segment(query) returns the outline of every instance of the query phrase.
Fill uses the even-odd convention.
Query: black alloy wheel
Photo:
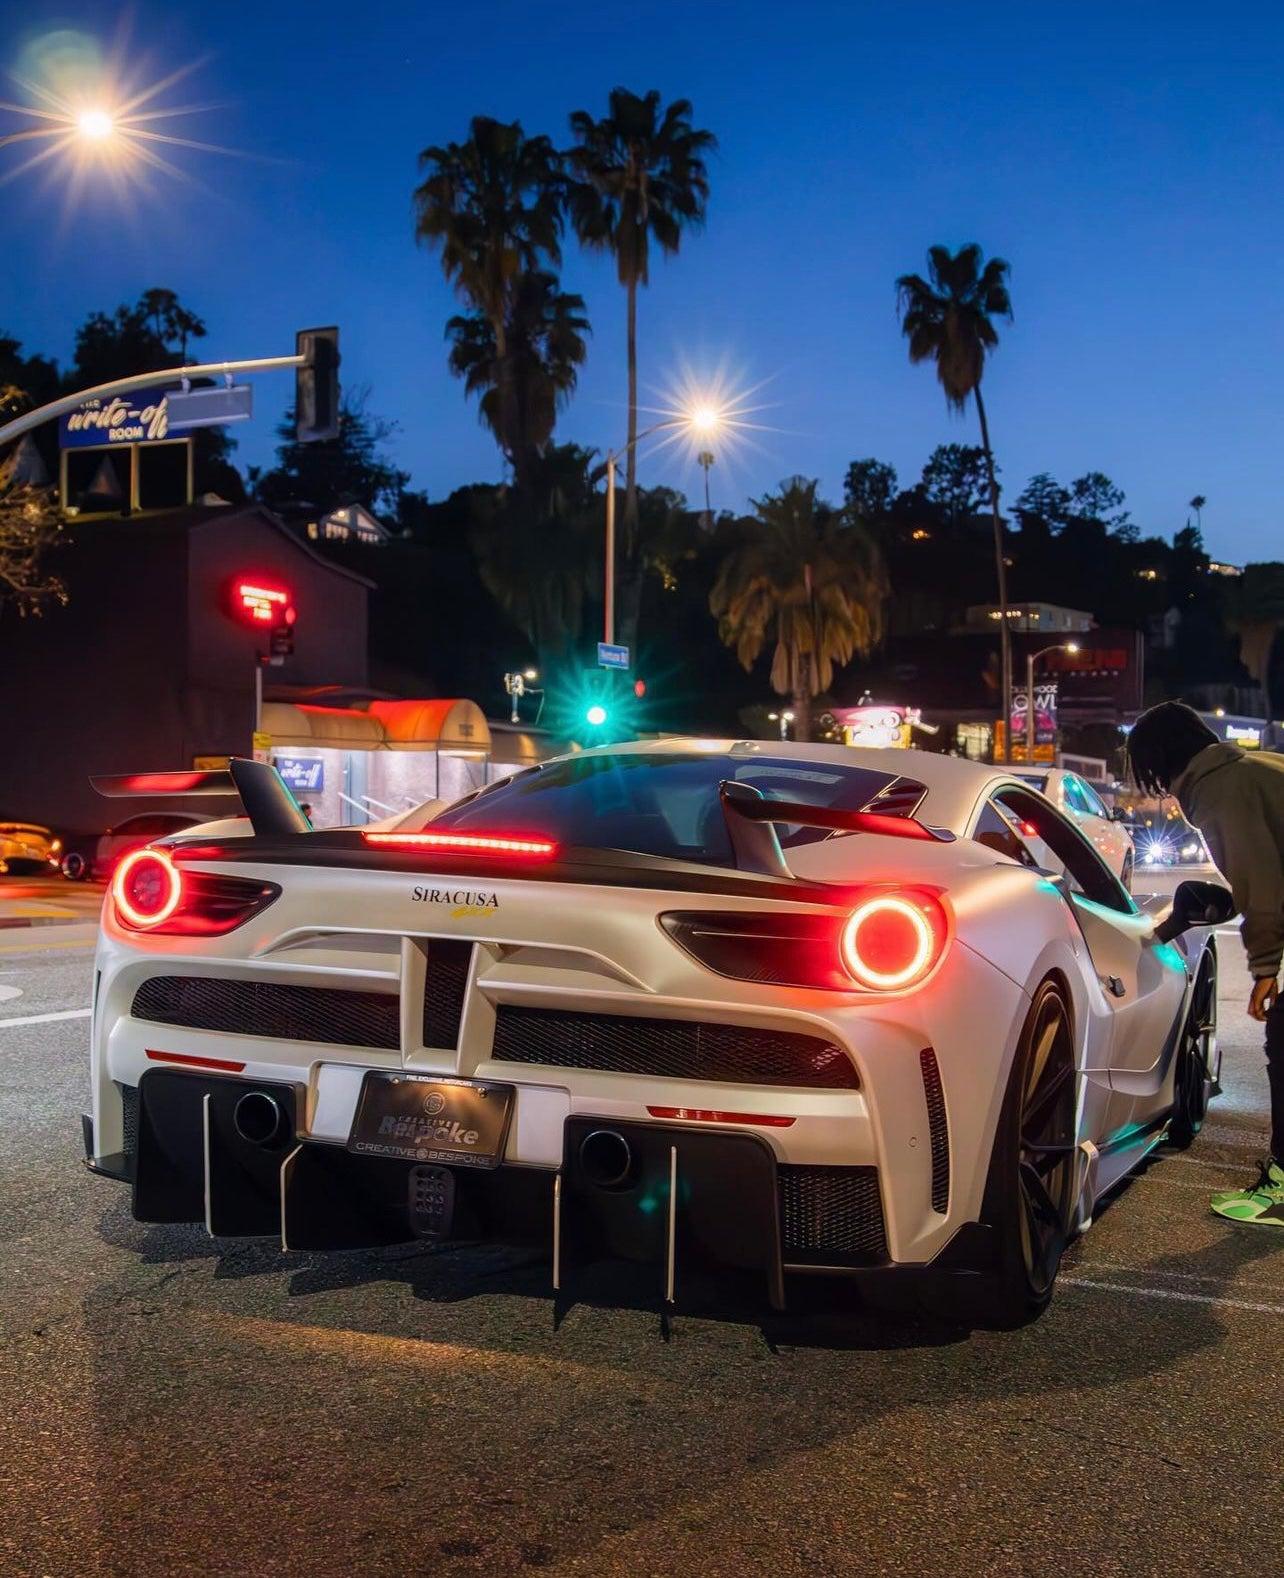
[[[1020,1326],[1046,1309],[1071,1229],[1077,1186],[1076,1110],[1077,1086],[1073,1028],[1063,989],[1050,979],[1039,987],[1029,1010],[1009,1080],[987,1183],[984,1218],[996,1232],[998,1258],[989,1313],[992,1324],[1007,1328]]]
[[[1175,1149],[1187,1149],[1202,1127],[1211,1097],[1217,1085],[1220,1061],[1217,1046],[1217,970],[1215,956],[1209,951],[1201,963],[1183,1026],[1176,1059],[1173,1108],[1166,1140]]]

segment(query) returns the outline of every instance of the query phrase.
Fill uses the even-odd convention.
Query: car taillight
[[[363,831],[363,840],[372,846],[411,850],[425,850],[447,854],[494,854],[538,858],[552,858],[557,852],[556,842],[534,835],[437,831],[403,832],[393,831]]]
[[[855,907],[842,929],[840,945],[843,964],[855,982],[866,989],[878,991],[901,991],[921,981],[939,960],[946,938],[945,916],[938,901],[925,894],[883,892],[870,896]]]
[[[925,979],[940,959],[948,939],[946,913],[938,897],[926,890],[880,889],[856,895],[852,909],[845,914],[818,914],[813,912],[705,911],[668,912],[660,917],[661,927],[703,966],[725,976],[752,983],[841,991],[885,992],[911,989]]]
[[[170,936],[220,936],[245,923],[279,896],[281,889],[276,884],[213,873],[180,870],[166,850],[146,848],[131,852],[117,866],[110,888],[116,918],[128,929]]]

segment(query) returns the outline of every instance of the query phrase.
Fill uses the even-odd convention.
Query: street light
[[[676,415],[651,425],[618,450],[608,450],[606,457],[606,477],[607,481],[604,589],[604,643],[614,645],[615,490],[616,462],[643,440],[662,430],[684,429],[694,437],[710,437],[720,429],[725,419],[723,411],[713,405],[701,402]]]
[[[85,139],[95,142],[102,142],[112,136],[115,126],[113,117],[106,109],[85,109],[78,118],[78,131]]]
[[[768,717],[769,721],[779,721],[779,738],[783,741],[788,739],[788,725],[795,720],[795,712],[791,710],[785,710],[779,713],[775,712],[769,712]]]
[[[539,678],[536,668],[528,668],[524,670],[506,673],[503,678],[504,687],[511,700],[510,721],[515,724],[519,722],[518,700],[527,693],[543,696],[543,690],[533,686],[533,682]]]
[[[1034,759],[1036,736],[1034,694],[1034,668],[1036,660],[1050,652],[1063,651],[1072,654],[1079,652],[1079,644],[1073,640],[1049,645],[1032,653],[1027,653],[1026,664],[1026,689],[1027,705],[1026,728],[1027,761],[1033,765]],[[1010,731],[1011,721],[1009,717],[1008,727]]]

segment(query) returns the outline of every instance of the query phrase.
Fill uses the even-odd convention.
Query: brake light
[[[182,879],[172,860],[164,851],[142,848],[129,853],[120,862],[113,877],[111,892],[118,916],[128,925],[137,928],[151,928],[161,924],[176,911],[182,896]]]
[[[939,902],[924,894],[880,893],[867,898],[854,909],[843,928],[840,940],[841,959],[855,983],[872,991],[904,990],[924,979],[940,957],[947,936],[944,915]]]
[[[372,846],[413,850],[430,850],[448,854],[496,854],[538,858],[551,858],[556,854],[558,845],[553,841],[536,837],[482,833],[431,832],[365,831],[362,837]]]
[[[276,884],[213,873],[180,870],[166,850],[147,848],[132,851],[117,865],[110,891],[116,919],[128,929],[170,936],[219,936],[234,930],[275,900],[282,890]]]
[[[648,1105],[647,1111],[650,1116],[660,1119],[772,1127],[791,1127],[795,1121],[794,1116],[768,1115],[714,1110]]]

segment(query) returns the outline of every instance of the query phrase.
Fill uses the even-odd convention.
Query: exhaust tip
[[[606,1189],[622,1188],[630,1181],[634,1172],[634,1155],[631,1147],[623,1135],[614,1130],[598,1129],[586,1135],[579,1148],[579,1164],[584,1177],[597,1188]]]
[[[280,1136],[284,1127],[284,1113],[276,1099],[264,1092],[251,1090],[239,1099],[233,1111],[233,1125],[238,1136],[246,1143],[261,1147],[268,1146]]]

